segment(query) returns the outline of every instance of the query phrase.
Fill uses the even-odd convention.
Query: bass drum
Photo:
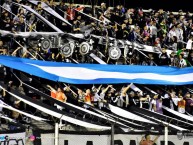
[[[121,55],[121,51],[120,48],[116,47],[110,47],[109,50],[109,57],[114,60],[118,60],[119,59]]]
[[[61,52],[66,58],[72,56],[73,53],[75,48],[75,43],[73,42],[69,42],[69,43],[64,45],[61,49],[60,52],[61,50]]]
[[[45,39],[41,40],[41,49],[45,51],[51,48],[52,45],[50,40],[48,39]]]
[[[89,43],[85,42],[82,42],[80,45],[79,51],[81,55],[85,55],[89,53],[90,49],[90,47]]]

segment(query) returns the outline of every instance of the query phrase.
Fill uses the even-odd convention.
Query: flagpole
[[[111,145],[114,145],[114,123],[111,123]]]
[[[59,125],[57,121],[55,124],[55,144],[53,145],[59,145]]]
[[[165,144],[163,145],[168,145],[168,125],[165,125],[165,135],[164,140],[165,138]]]
[[[25,47],[21,45],[18,41],[13,38],[13,39],[18,45],[24,49],[25,49]],[[34,55],[30,54],[32,53],[28,51],[26,47],[26,52],[32,56],[35,60],[37,60],[37,59]]]

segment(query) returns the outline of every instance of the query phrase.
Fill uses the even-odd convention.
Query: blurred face
[[[182,55],[179,55],[179,59],[182,59]]]
[[[0,47],[4,46],[3,45],[3,41],[0,41]]]
[[[22,9],[20,12],[20,14],[24,14],[24,10]]]
[[[173,19],[172,22],[175,23],[176,23],[176,19]]]
[[[61,92],[61,88],[58,88],[57,91],[60,92]]]
[[[77,19],[80,20],[81,18],[81,16],[78,16]]]
[[[150,140],[151,139],[149,134],[146,138],[146,140]]]
[[[115,92],[115,90],[111,88],[110,92],[113,93]]]
[[[88,94],[92,93],[91,92],[90,89],[87,89],[86,92]]]
[[[129,19],[129,23],[132,23],[132,19],[130,17]]]
[[[162,50],[162,53],[166,53],[166,49],[164,47]]]
[[[124,23],[128,23],[128,20],[124,20]]]
[[[180,16],[180,20],[183,20],[184,18],[184,16]]]
[[[78,94],[82,94],[82,90],[78,90]]]
[[[155,94],[154,99],[157,99],[158,97],[158,95],[156,95]]]
[[[126,24],[122,24],[122,28],[123,30],[126,26]]]
[[[191,95],[188,93],[187,95],[186,93],[186,98],[190,98]]]
[[[177,28],[181,28],[181,25],[177,25]]]
[[[4,16],[6,16],[7,18],[8,14],[7,11],[6,13],[5,11]]]
[[[129,95],[132,97],[134,97],[135,96],[133,92],[132,94]]]
[[[38,8],[41,8],[41,4],[38,4]]]
[[[24,21],[23,17],[20,17],[20,22],[23,23],[24,23]]]
[[[190,57],[193,57],[193,53],[189,54],[192,56]]]

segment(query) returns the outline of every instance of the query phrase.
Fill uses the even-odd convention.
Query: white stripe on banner
[[[142,78],[142,79],[157,80],[167,81],[174,82],[188,82],[193,81],[193,73],[184,74],[178,75],[165,75],[150,73],[130,73],[114,72],[110,72],[94,70],[81,67],[54,67],[48,66],[50,67],[31,64],[29,62],[29,65],[32,65],[37,67],[44,71],[57,76],[67,78],[71,78],[81,80],[94,80],[100,78],[108,78],[125,79],[132,80]],[[74,72],[78,72],[75,76]]]
[[[111,117],[118,119],[116,120],[120,120],[133,125],[143,127],[143,126],[132,122],[127,120],[113,115],[105,112],[102,112],[102,111],[95,108],[94,109],[95,111],[102,114],[103,115],[109,118],[113,118]]]
[[[17,5],[21,6],[27,10],[33,13],[34,14],[47,24],[51,27],[56,31],[62,33],[63,31],[58,28],[47,20],[43,17],[30,7],[25,5],[22,5],[17,3]]]
[[[164,106],[162,106],[162,108],[171,113],[182,118],[193,122],[193,117],[180,113],[169,108]]]
[[[36,37],[40,35],[45,36],[51,36],[49,35],[54,36],[58,36],[59,34],[63,34],[65,33],[55,32],[21,32],[13,33],[10,31],[0,30],[0,32],[1,36],[5,36],[10,35],[16,37],[20,37],[27,38],[31,36],[34,37]]]
[[[116,107],[112,105],[109,104],[109,109],[110,107],[111,112],[115,113],[115,114],[125,118],[128,118],[129,119],[138,121],[143,122],[154,124],[156,124],[156,123],[151,121],[139,116],[125,110],[118,107]]]
[[[4,104],[0,104],[0,107],[2,107],[12,111],[15,111],[26,116],[38,121],[47,121],[47,119],[46,119],[32,115],[28,113],[24,112],[14,108],[13,107],[8,105],[5,103]]]
[[[181,127],[179,127],[175,125],[171,124],[167,122],[165,122],[161,120],[154,118],[156,117],[150,117],[149,115],[149,119],[150,118],[161,123],[162,125],[166,126],[166,125],[170,127],[174,128],[181,131],[185,131],[188,130]],[[146,116],[145,115],[139,112],[139,114],[141,114],[142,116]]]
[[[12,96],[18,99],[19,100],[20,100],[29,105],[32,106],[45,113],[53,116],[62,120],[64,120],[73,124],[88,128],[90,128],[100,130],[109,130],[112,128],[107,126],[102,126],[89,123],[79,120],[75,119],[60,113],[58,113],[49,109],[43,107],[37,104],[35,104],[18,96],[8,91],[4,88],[1,85],[0,88],[4,89],[4,90]]]
[[[82,108],[78,106],[76,106],[72,104],[68,103],[64,103],[70,106],[83,111],[93,115],[104,119],[108,121],[110,121],[117,124],[127,127],[128,127],[128,126],[124,124],[114,120],[114,119],[109,118],[101,115],[89,110]]]
[[[0,118],[6,119],[7,120],[11,122],[18,123],[16,121],[8,117],[3,115],[3,114],[0,113]]]
[[[108,64],[102,60],[94,54],[92,52],[89,56],[91,57],[99,63],[102,64]]]
[[[55,11],[46,4],[43,2],[41,2],[42,9],[43,9],[50,14],[56,17],[65,23],[71,26],[73,25],[70,23],[62,17]],[[27,0],[30,2],[36,5],[37,5],[39,1]]]

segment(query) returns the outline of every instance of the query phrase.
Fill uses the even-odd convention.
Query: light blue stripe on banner
[[[146,66],[138,66],[130,65],[132,66],[124,65],[111,65],[89,64],[81,64],[63,63],[43,61],[26,59],[14,57],[4,56],[0,56],[0,63],[8,67],[22,71],[37,76],[51,80],[75,84],[106,84],[125,83],[129,83],[131,82],[141,84],[153,84],[174,85],[193,84],[193,68],[185,68],[181,69],[173,67]]]

